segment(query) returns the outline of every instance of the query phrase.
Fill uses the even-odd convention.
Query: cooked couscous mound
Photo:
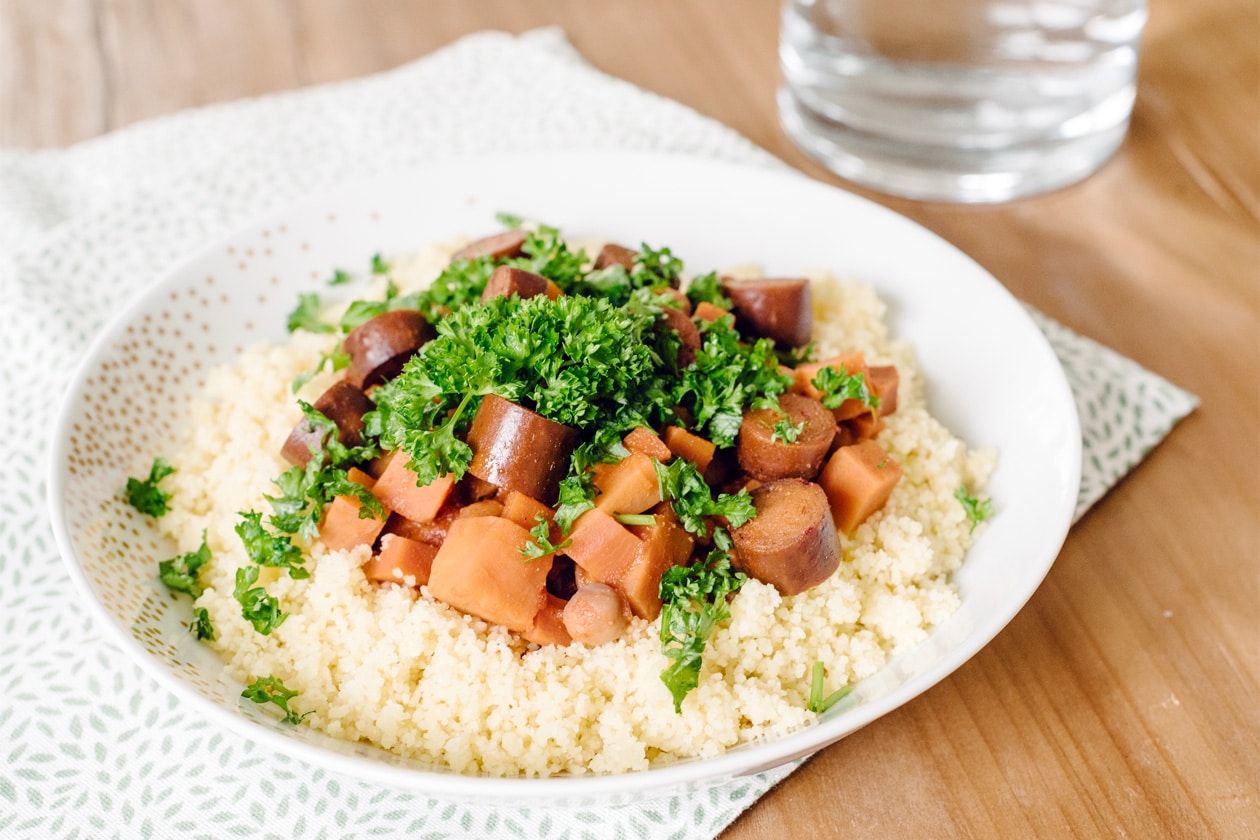
[[[909,347],[890,340],[882,321],[884,307],[870,288],[820,275],[812,277],[819,358],[861,349],[872,364],[896,364],[901,377],[899,404],[877,441],[905,470],[887,505],[843,541],[841,568],[821,585],[794,597],[781,597],[774,587],[750,579],[731,603],[732,618],[717,628],[706,649],[699,686],[686,697],[679,715],[658,675],[669,662],[661,652],[658,623],[636,619],[621,640],[598,646],[539,647],[433,599],[425,589],[368,583],[360,569],[371,550],[328,551],[317,541],[309,549],[310,579],[293,580],[280,569],[262,568],[259,581],[290,616],[267,636],[247,623],[233,594],[235,571],[250,563],[237,535],[238,511],[268,509],[263,495],[276,493],[272,480],[289,466],[279,455],[282,444],[301,416],[289,383],[314,367],[332,338],[298,332],[288,345],[253,347],[235,365],[214,371],[194,412],[190,436],[173,459],[173,511],[158,522],[187,551],[196,550],[204,531],[214,559],[201,571],[206,590],[196,603],[208,611],[218,637],[210,643],[242,685],[272,675],[298,694],[291,704],[316,729],[463,772],[508,776],[629,772],[682,758],[712,756],[740,742],[782,735],[815,719],[807,709],[810,667],[817,660],[826,664],[827,692],[875,673],[893,653],[918,643],[960,603],[950,580],[973,538],[970,521],[953,493],[958,486],[983,487],[994,464],[994,452],[971,452],[925,411],[922,381]],[[452,250],[436,247],[394,267],[394,278],[404,290],[425,284],[444,265]],[[298,394],[312,402],[334,379],[324,372]]]

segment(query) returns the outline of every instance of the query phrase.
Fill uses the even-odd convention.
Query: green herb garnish
[[[842,365],[838,368],[828,366],[820,369],[811,384],[823,394],[821,401],[826,408],[835,409],[848,399],[856,399],[872,409],[879,409],[880,399],[870,392],[863,374],[849,374]]]
[[[812,667],[811,687],[807,710],[819,714],[823,714],[852,691],[852,685],[845,685],[824,698],[824,665],[822,661],[815,661]]]
[[[524,225],[525,221],[521,216],[501,211],[495,213],[495,218],[505,227],[509,229],[518,229]]]
[[[676,712],[681,713],[681,704],[686,695],[698,685],[704,648],[716,624],[730,616],[727,598],[742,586],[748,577],[733,570],[726,552],[716,549],[703,561],[691,566],[676,566],[667,570],[661,578],[660,593],[662,604],[660,637],[662,642],[662,651],[672,662],[661,674],[662,681],[671,692]]]
[[[194,609],[194,617],[189,626],[190,631],[198,639],[202,641],[214,641],[217,637],[207,609],[199,607]]]
[[[738,494],[720,494],[715,500],[709,486],[704,480],[694,463],[683,458],[675,458],[668,466],[654,459],[655,468],[662,500],[672,502],[672,508],[685,529],[695,535],[702,538],[708,535],[705,516],[724,516],[732,529],[738,528],[757,514],[748,492],[742,488]]]
[[[286,323],[287,330],[291,333],[300,329],[314,333],[332,333],[336,329],[333,325],[322,322],[319,318],[321,306],[319,295],[314,293],[301,293],[299,297],[299,301],[295,309],[289,313]]]
[[[380,253],[376,253],[372,255],[371,266],[371,273],[375,275],[383,275],[388,273],[390,269],[389,263],[385,261]]]
[[[341,269],[335,269],[332,277],[327,282],[327,286],[335,286],[344,285],[350,283],[352,279],[352,275],[348,272]]]
[[[520,553],[525,557],[528,562],[543,556],[554,553],[568,547],[572,543],[571,539],[564,541],[558,545],[552,543],[550,539],[550,524],[544,516],[535,514],[536,525],[529,531],[533,539],[520,549]]]
[[[278,600],[268,595],[264,587],[253,587],[259,576],[259,567],[251,565],[237,569],[235,577],[234,597],[242,607],[242,617],[251,623],[258,633],[267,635],[282,624],[289,615],[281,611]]]
[[[241,539],[249,558],[258,565],[287,569],[292,579],[305,579],[311,575],[303,565],[305,558],[300,548],[294,545],[288,537],[270,534],[262,525],[260,513],[254,511],[240,512],[242,521],[235,526],[235,531]]]
[[[656,525],[656,517],[652,514],[630,514],[616,513],[613,518],[623,525],[646,526],[652,526]]]
[[[772,440],[781,440],[786,443],[794,443],[802,432],[805,426],[805,421],[795,424],[791,423],[790,418],[785,416],[776,423],[772,434]]]
[[[685,292],[688,299],[692,302],[693,306],[705,302],[729,311],[733,305],[731,300],[723,294],[718,276],[715,271],[708,274],[694,278],[689,283]]]
[[[195,551],[159,562],[159,578],[170,590],[187,593],[194,599],[200,597],[204,590],[198,578],[198,570],[211,560],[211,553],[206,542],[206,536],[203,530],[200,547]]]
[[[299,724],[308,716],[313,714],[313,710],[300,714],[290,708],[289,701],[298,696],[299,692],[287,689],[279,678],[272,676],[257,679],[244,690],[241,696],[259,705],[270,703],[279,707],[285,713],[284,722],[292,724]]]
[[[990,518],[993,514],[992,500],[988,498],[981,499],[971,495],[965,484],[961,484],[954,492],[954,496],[962,505],[971,525],[970,529],[973,533],[978,524]]]
[[[147,479],[141,480],[129,477],[125,489],[126,499],[135,509],[147,515],[159,517],[168,512],[171,494],[161,490],[157,485],[161,480],[176,471],[163,458],[159,457],[154,459]]]

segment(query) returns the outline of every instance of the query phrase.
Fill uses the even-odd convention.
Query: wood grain
[[[1046,582],[1008,628],[968,664],[922,697],[816,756],[738,820],[726,837],[840,836],[895,837],[1250,837],[1260,835],[1260,182],[1260,64],[1256,6],[1245,0],[1152,0],[1132,130],[1119,154],[1087,182],[1052,194],[990,208],[926,204],[862,193],[924,224],[971,254],[1023,300],[1200,395],[1202,407],[1074,529]],[[0,0],[0,146],[43,148],[74,143],[140,120],[210,103],[345,79],[398,66],[482,28],[516,31],[557,23],[595,66],[720,120],[814,177],[841,184],[791,145],[778,127],[775,110],[777,5],[773,0],[595,3],[576,0],[483,2],[158,0]]]

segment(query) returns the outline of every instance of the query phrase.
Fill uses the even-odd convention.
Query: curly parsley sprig
[[[204,589],[200,582],[198,575],[199,570],[211,560],[211,553],[207,544],[205,531],[203,531],[200,546],[196,551],[181,555],[159,562],[159,579],[172,591],[183,592],[196,599],[203,593]]]
[[[159,481],[176,472],[161,456],[153,460],[148,477],[142,480],[131,477],[127,479],[125,490],[126,499],[130,505],[142,513],[159,518],[169,511],[169,502],[173,495],[158,488]]]
[[[663,604],[660,631],[662,651],[672,662],[661,674],[662,681],[671,692],[676,712],[681,712],[681,704],[686,695],[698,685],[704,648],[716,625],[730,616],[727,599],[747,581],[747,576],[732,569],[727,552],[715,549],[702,561],[690,566],[676,566],[667,570],[661,578],[660,595]]]
[[[273,676],[258,678],[243,691],[241,696],[260,705],[269,703],[277,706],[285,713],[284,722],[296,725],[302,722],[305,718],[314,713],[313,710],[299,714],[289,706],[290,701],[299,695],[298,691],[287,689],[281,680]]]

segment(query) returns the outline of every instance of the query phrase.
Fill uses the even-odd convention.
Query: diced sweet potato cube
[[[502,516],[514,522],[527,530],[531,530],[536,526],[538,521],[536,517],[541,516],[550,523],[554,522],[555,511],[546,505],[519,491],[510,491],[504,499]]]
[[[899,374],[896,366],[888,365],[886,366],[874,366],[869,368],[870,377],[869,385],[873,393],[879,398],[880,402],[878,413],[881,418],[895,412],[897,407],[897,398],[899,382]]]
[[[822,399],[823,393],[811,383],[822,368],[831,367],[853,376],[862,375],[869,389],[871,385],[871,375],[862,353],[858,352],[841,355],[817,362],[808,363],[797,366],[794,371],[795,385],[800,392],[816,399]],[[832,410],[837,421],[843,421],[870,411],[869,407],[859,399],[844,400],[837,408]]]
[[[554,281],[548,280],[545,294],[551,301],[556,299],[564,294],[560,287],[554,282]]]
[[[836,527],[849,535],[871,515],[884,506],[902,475],[902,468],[878,445],[870,440],[839,448],[830,458],[817,480],[828,497]]]
[[[709,467],[714,457],[716,450],[715,444],[678,426],[669,426],[664,431],[664,443],[672,453],[694,463],[699,471],[703,474]]]
[[[417,475],[408,468],[409,459],[402,453],[392,460],[378,479],[373,491],[385,506],[412,520],[419,521],[432,520],[445,502],[455,483],[452,475],[441,476],[427,485],[417,486]]]
[[[713,322],[724,316],[731,315],[730,311],[705,301],[703,301],[696,305],[692,314],[695,319]]]
[[[454,520],[445,541],[434,558],[428,588],[433,596],[464,612],[519,632],[529,630],[544,603],[546,577],[551,565],[551,557],[547,555],[527,562],[521,551],[532,539],[530,533],[515,523],[500,517],[476,517]]]
[[[364,519],[360,515],[363,506],[358,499],[347,496],[337,496],[327,508],[320,530],[321,534],[320,539],[329,550],[349,549],[362,544],[372,545],[384,527],[388,514],[378,519],[370,515]]]
[[[623,440],[624,445],[632,452],[638,452],[666,463],[671,457],[673,453],[657,434],[647,427],[639,426],[628,433]]]
[[[652,526],[639,526],[636,530],[642,540],[635,558],[621,577],[617,587],[626,599],[635,615],[650,621],[660,614],[662,603],[659,596],[661,576],[672,566],[687,564],[694,546],[694,539],[682,526],[667,505],[660,505],[654,511],[657,524]]]
[[[886,424],[881,417],[876,417],[873,413],[867,412],[842,422],[841,426],[848,429],[855,443],[873,439],[886,428]]]
[[[570,644],[572,639],[563,621],[563,611],[568,602],[547,593],[542,607],[536,616],[533,626],[527,630],[521,632],[522,637],[541,646],[553,645],[562,646]]]
[[[363,572],[369,581],[380,583],[387,582],[416,587],[422,586],[428,583],[434,558],[438,551],[437,547],[394,534],[387,534],[382,537],[380,553],[363,565]]]
[[[615,585],[635,559],[641,541],[604,510],[594,509],[586,512],[576,522],[570,537],[571,543],[564,551],[592,580]]]
[[[596,487],[602,492],[594,499],[596,508],[610,513],[639,514],[661,501],[659,484],[653,460],[642,452],[632,452],[632,454],[605,471],[597,472],[594,480]]]

